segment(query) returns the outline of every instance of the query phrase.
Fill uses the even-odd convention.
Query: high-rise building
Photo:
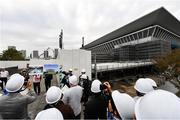
[[[24,58],[26,58],[26,50],[20,50],[19,52],[21,53]]]
[[[8,49],[15,49],[16,51],[16,46],[8,46]]]
[[[48,50],[45,50],[44,53],[44,59],[49,59],[49,54]]]
[[[54,58],[56,59],[58,55],[58,49],[54,49]]]
[[[37,50],[34,50],[33,53],[33,58],[37,58],[38,59],[39,58],[39,54]]]

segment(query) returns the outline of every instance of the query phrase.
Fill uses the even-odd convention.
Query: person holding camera
[[[0,119],[30,119],[28,115],[28,105],[36,100],[36,94],[31,89],[28,94],[29,95],[21,95],[20,93],[24,84],[24,80],[25,78],[19,74],[13,74],[7,82],[6,87],[6,91],[9,93],[6,95],[4,95],[0,97]],[[29,83],[27,87],[31,87],[29,85]]]
[[[85,105],[84,115],[84,119],[107,119],[107,111],[108,103],[103,94],[102,93],[107,86],[104,83],[104,85],[98,80],[94,80],[91,85],[91,89],[92,95]]]

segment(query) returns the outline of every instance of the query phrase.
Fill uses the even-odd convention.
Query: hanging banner
[[[58,64],[44,64],[43,68],[43,72],[57,73],[58,73],[60,69]]]

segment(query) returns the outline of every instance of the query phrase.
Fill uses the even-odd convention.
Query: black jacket
[[[107,106],[108,104],[103,96],[99,93],[100,94],[95,94],[89,98],[91,99],[86,103],[85,108],[84,115],[84,119],[106,119],[107,117]]]

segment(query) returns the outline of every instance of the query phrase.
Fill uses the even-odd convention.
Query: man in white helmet
[[[136,101],[141,97],[148,93],[149,92],[154,90],[154,89],[152,85],[149,81],[144,78],[139,78],[136,82],[134,86],[134,88],[136,91],[137,96],[134,97],[135,102]]]
[[[0,119],[28,119],[28,113],[27,109],[28,105],[36,100],[36,95],[34,91],[30,90],[28,94],[29,95],[22,95],[18,92],[21,92],[21,89],[24,83],[24,77],[18,74],[14,75],[13,74],[7,82],[6,86],[6,90],[9,94],[0,97]]]
[[[106,119],[107,117],[107,108],[108,104],[105,99],[103,95],[102,94],[102,83],[98,80],[94,80],[91,85],[91,89],[92,95],[86,104],[85,103],[84,119]]]
[[[89,79],[89,77],[84,73],[86,73],[85,69],[82,69],[81,74],[79,77],[79,85],[84,88],[83,91],[82,103],[83,101],[84,103],[85,104],[88,100],[88,98],[90,94],[90,90],[91,82]]]
[[[46,94],[46,101],[47,105],[45,106],[44,110],[47,109],[52,108],[56,108],[60,111],[61,111],[62,114],[64,119],[74,119],[75,117],[74,113],[72,109],[69,105],[63,103],[65,102],[62,101],[63,95],[63,93],[59,87],[53,86],[49,88]]]
[[[57,109],[55,108],[49,108],[51,109],[44,110],[39,112],[36,117],[35,120],[64,120],[62,113]]]
[[[73,110],[75,115],[75,119],[80,119],[81,111],[81,101],[83,92],[83,88],[82,87],[78,85],[78,80],[76,76],[74,75],[70,77],[69,76],[69,80],[70,88],[66,91],[64,93],[63,101],[65,104],[69,104]]]

